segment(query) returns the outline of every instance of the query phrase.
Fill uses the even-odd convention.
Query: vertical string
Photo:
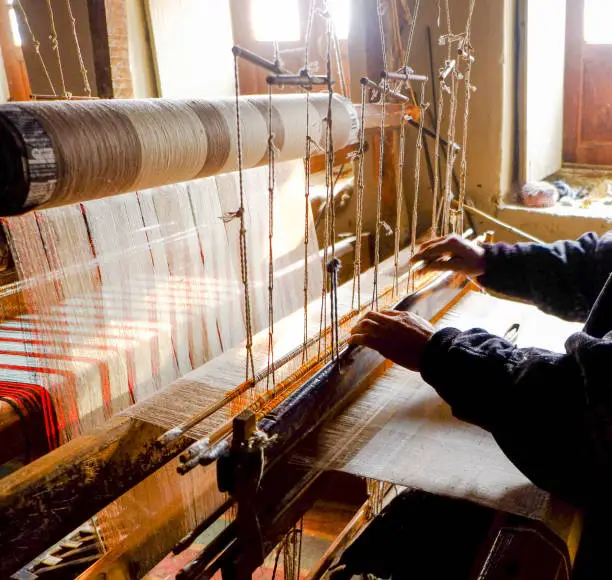
[[[36,37],[31,26],[26,12],[22,4],[21,0],[16,0],[17,4],[22,14],[24,23],[28,30],[36,53],[50,88],[52,95],[56,96],[57,94],[54,84],[51,78],[44,59],[40,50],[40,42]]]
[[[71,21],[74,40],[81,74],[83,81],[85,92],[87,96],[91,96],[92,92],[88,77],[88,72],[85,66],[77,31],[75,18],[72,11],[71,0],[66,0],[66,5],[69,17]]]
[[[444,195],[442,211],[442,223],[441,228],[444,235],[449,234],[450,209],[450,205],[452,197],[452,178],[456,153],[454,145],[455,141],[456,118],[457,108],[458,76],[457,66],[452,64],[452,31],[450,9],[448,0],[444,0],[444,7],[446,16],[447,32],[446,38],[447,48],[447,58],[446,65],[449,66],[453,65],[451,72],[451,88],[441,87],[450,93],[449,118],[449,122],[447,140],[448,143],[447,148],[444,191]]]
[[[273,363],[274,359],[274,251],[273,246],[274,224],[274,205],[275,183],[275,165],[276,147],[274,143],[274,134],[272,128],[272,85],[268,84],[268,91],[269,98],[268,103],[268,208],[269,212],[268,229],[268,252],[269,256],[268,271],[268,344],[267,373],[267,385],[269,388],[270,378],[271,374],[272,385],[276,385],[274,367]]]
[[[382,194],[383,186],[385,138],[386,110],[386,91],[388,87],[387,77],[382,80],[381,105],[381,115],[379,153],[377,199],[375,237],[374,266],[373,281],[372,304],[373,309],[378,310],[378,274],[380,259],[380,235],[382,224]],[[387,71],[388,67],[383,19],[383,13],[381,0],[377,0],[377,12],[380,38],[381,42],[384,69]]]
[[[404,68],[407,68],[408,66],[415,33],[416,25],[420,7],[420,0],[416,0],[415,7],[412,15],[411,24],[409,31],[409,35],[403,63]]]
[[[255,375],[252,349],[253,339],[252,322],[250,300],[250,293],[248,271],[248,259],[245,220],[244,188],[243,171],[243,159],[239,95],[240,91],[239,84],[239,70],[238,57],[234,55],[235,104],[236,110],[236,130],[240,204],[238,212],[240,221],[239,245],[240,249],[241,275],[241,280],[243,285],[246,335],[246,344],[245,379],[248,380]]]
[[[310,117],[310,91],[306,92],[306,129],[304,169],[305,173],[304,212],[304,273],[303,296],[303,345],[302,364],[304,364],[308,358],[308,313],[309,291],[309,247],[310,223],[309,224],[310,206],[311,152]],[[308,72],[309,68],[309,47],[313,21],[315,12],[315,0],[310,0],[309,5],[309,13],[305,38],[305,57],[303,70]]]
[[[359,138],[357,184],[356,223],[356,239],[353,282],[352,299],[352,308],[355,309],[355,294],[357,297],[357,310],[361,311],[361,263],[362,247],[363,225],[363,208],[364,186],[365,140],[365,119],[366,97],[366,87],[363,83],[361,86],[361,120]]]
[[[438,224],[439,220],[437,203],[440,189],[440,156],[441,134],[442,122],[444,106],[444,101],[445,85],[441,80],[438,102],[438,110],[436,122],[436,129],[434,153],[434,181],[433,190],[432,213],[432,219],[431,238],[438,236]],[[443,200],[441,205],[444,205]]]
[[[399,262],[401,226],[403,199],[404,171],[405,148],[406,107],[403,103],[402,108],[400,124],[400,134],[397,183],[396,198],[396,220],[394,236],[394,272],[393,295],[397,295],[399,291]]]
[[[380,259],[380,237],[382,225],[382,195],[383,187],[385,139],[386,109],[386,95],[384,91],[388,88],[386,78],[382,80],[383,86],[381,112],[378,173],[377,195],[376,214],[375,239],[374,266],[373,284],[372,305],[373,309],[378,310],[378,274]]]
[[[466,63],[465,82],[464,112],[463,123],[462,147],[460,171],[460,187],[458,203],[458,233],[462,235],[464,226],[463,221],[464,214],[463,209],[465,200],[467,185],[467,158],[468,132],[470,105],[473,88],[471,84],[471,78],[473,59],[471,40],[471,24],[476,0],[471,0],[470,8],[466,27],[466,31],[462,46],[461,53]]]
[[[327,5],[326,9],[327,19],[327,47],[326,68],[328,95],[328,105],[326,123],[327,136],[326,141],[326,187],[330,220],[330,244],[331,249],[330,292],[330,313],[332,358],[337,358],[339,353],[339,342],[338,338],[339,332],[338,307],[338,272],[340,265],[335,253],[336,229],[336,221],[334,191],[334,149],[332,108],[333,104],[332,56],[333,42],[333,22]]]
[[[59,45],[59,42],[55,25],[53,9],[52,10],[51,0],[47,0],[47,6],[49,15],[51,30],[49,37],[52,44],[52,48],[56,54],[61,83],[62,91],[64,97],[69,98],[71,95],[66,88],[61,57]]]
[[[418,217],[418,207],[420,183],[421,164],[423,145],[423,134],[425,113],[429,105],[425,101],[425,82],[421,83],[420,102],[420,112],[419,127],[416,144],[416,155],[414,181],[414,194],[411,229],[411,244],[410,249],[411,255],[414,255],[416,248],[416,244]],[[409,285],[414,290],[414,270],[411,270],[409,278]]]

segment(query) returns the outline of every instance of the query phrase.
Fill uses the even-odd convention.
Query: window
[[[348,39],[350,20],[350,8],[351,0],[329,0],[329,7],[334,23],[336,33],[339,39]]]
[[[283,42],[300,40],[300,28],[299,5],[298,0],[252,0],[252,15],[253,29],[255,40],[260,41],[275,41]]]
[[[14,44],[19,47],[22,46],[22,41],[17,20],[17,17],[14,6],[14,0],[8,0],[7,2],[10,7],[9,10],[9,18],[12,35]]]
[[[300,0],[252,0],[251,8],[252,12],[253,32],[256,41],[271,41],[288,42],[301,40]],[[328,0],[329,10],[334,22],[336,33],[339,39],[348,39],[351,0]]]
[[[584,41],[588,44],[612,44],[612,2],[609,0],[585,0],[584,9]]]

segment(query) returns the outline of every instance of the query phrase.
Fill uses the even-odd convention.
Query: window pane
[[[300,21],[298,0],[253,0],[251,6],[254,37],[258,41],[300,41]]]
[[[347,39],[349,34],[350,14],[350,0],[329,0],[329,8],[333,18],[336,33],[339,39]]]
[[[593,44],[612,44],[612,0],[585,0],[584,25],[584,39],[586,43]]]

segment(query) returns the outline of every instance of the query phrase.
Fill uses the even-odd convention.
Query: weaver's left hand
[[[381,312],[370,312],[352,329],[349,343],[355,345],[363,345],[378,351],[382,355],[399,365],[414,371],[420,370],[420,361],[426,344],[435,331],[432,325],[425,320],[411,313],[394,311],[385,311]]]

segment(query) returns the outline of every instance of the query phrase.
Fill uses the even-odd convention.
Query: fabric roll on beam
[[[13,215],[36,209],[58,206],[235,171],[237,167],[236,105],[234,99],[198,100],[143,99],[139,100],[110,100],[21,103],[0,106],[0,215]],[[323,147],[325,138],[324,118],[327,114],[328,94],[319,92],[307,100],[306,95],[279,95],[272,98],[272,133],[278,162],[302,157],[307,133],[304,119],[309,106],[310,137]],[[241,137],[244,169],[268,163],[269,103],[267,95],[240,98]],[[334,143],[337,150],[357,141],[358,117],[352,103],[335,94],[332,102]]]

